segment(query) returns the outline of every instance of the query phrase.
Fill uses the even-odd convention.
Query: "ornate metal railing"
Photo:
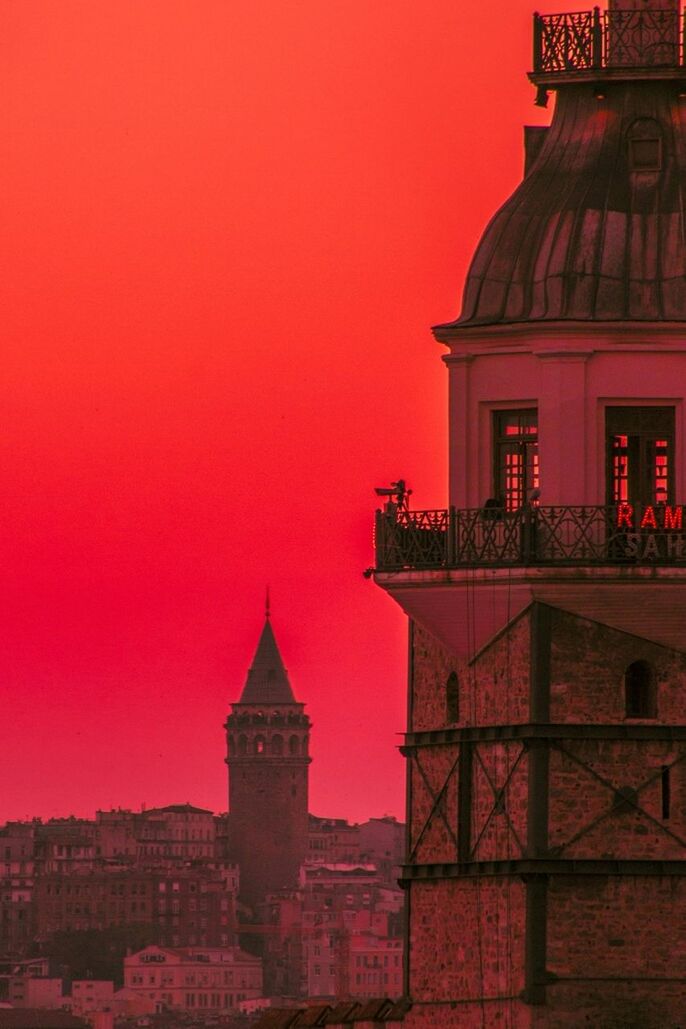
[[[375,535],[376,571],[388,571],[472,567],[497,567],[539,565],[605,565],[609,564],[686,565],[686,507],[639,508],[594,506],[559,506],[555,507],[529,507],[516,512],[504,512],[496,508],[413,511],[405,509],[377,513]]]
[[[534,74],[541,75],[594,70],[634,67],[662,67],[675,68],[684,66],[686,19],[682,30],[677,10],[603,11],[596,7],[591,11],[546,15],[534,14]]]

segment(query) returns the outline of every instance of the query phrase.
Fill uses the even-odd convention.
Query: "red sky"
[[[223,719],[240,692],[262,625],[265,584],[271,583],[273,624],[295,690],[314,720],[311,811],[356,819],[403,811],[404,768],[396,749],[404,726],[406,631],[401,612],[361,573],[372,561],[373,487],[405,475],[419,508],[446,503],[446,375],[428,326],[457,316],[466,265],[486,221],[521,177],[523,123],[547,122],[525,77],[531,53],[531,1],[465,3],[453,0],[4,0],[0,20],[0,321],[2,337],[2,718],[0,722],[0,818],[93,812],[96,808],[191,801],[220,811],[226,808]]]

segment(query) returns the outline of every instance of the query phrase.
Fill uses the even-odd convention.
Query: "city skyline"
[[[271,583],[272,616],[289,674],[314,723],[310,811],[357,821],[386,813],[403,817],[404,767],[397,750],[405,720],[406,630],[402,614],[361,575],[372,562],[373,488],[404,475],[418,507],[441,507],[446,501],[446,377],[429,325],[457,315],[466,265],[485,221],[522,176],[522,124],[547,124],[523,72],[530,62],[530,5],[465,7],[439,0],[427,10],[410,3],[278,3],[68,2],[7,5],[2,32],[4,239],[2,254],[6,413],[4,572],[4,728],[0,753],[4,819],[188,801],[215,811],[226,810],[223,721],[240,693],[260,630],[265,585]]]

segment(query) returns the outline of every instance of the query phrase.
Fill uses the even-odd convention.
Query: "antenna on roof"
[[[270,588],[267,584],[266,591],[265,612],[265,616],[268,621],[270,618]]]

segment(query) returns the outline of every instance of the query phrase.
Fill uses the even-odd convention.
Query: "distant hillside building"
[[[23,955],[27,952],[34,932],[33,909],[32,905],[35,869],[34,855],[36,838],[35,824],[11,822],[0,829],[0,958]]]
[[[211,861],[215,856],[215,844],[216,830],[213,812],[186,803],[169,805],[161,808],[148,809],[136,816],[136,834],[139,860],[154,859],[158,861],[164,859],[177,863],[183,861]]]
[[[198,1016],[235,1010],[244,1001],[260,997],[262,993],[262,961],[238,948],[174,948],[150,946],[124,959],[124,986],[127,991],[154,1002],[159,1010],[168,1009],[188,1012]]]
[[[240,866],[240,898],[253,909],[268,893],[297,884],[299,868],[308,851],[308,789],[310,720],[302,704],[296,701],[275,639],[268,608],[265,623],[239,702],[233,704],[225,725],[227,740],[227,762],[229,769],[229,855]]]
[[[400,996],[402,992],[402,925],[403,891],[381,881],[374,865],[308,863],[301,868],[299,889],[270,895],[260,910],[265,936],[264,962],[265,988],[268,994],[295,997],[339,998],[377,995],[380,989],[390,996]]]
[[[226,946],[235,943],[235,896],[220,872],[197,867],[154,872],[142,869],[103,869],[81,874],[46,874],[36,879],[33,900],[37,940],[47,941],[53,933],[108,929],[119,926],[149,925],[158,940],[171,946]]]
[[[307,862],[331,863],[346,862],[359,862],[361,853],[360,834],[360,825],[352,825],[344,819],[320,817],[310,814],[309,821]]]

